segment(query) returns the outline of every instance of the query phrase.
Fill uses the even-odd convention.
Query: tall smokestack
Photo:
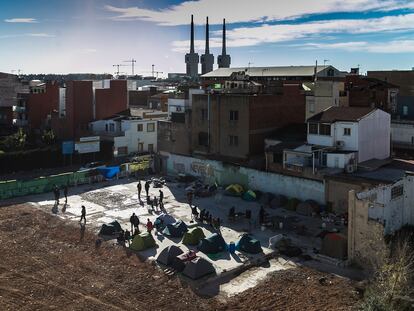
[[[194,28],[193,15],[191,15],[191,34],[190,49],[190,53],[194,53]]]
[[[206,19],[206,34],[205,53],[202,55],[201,56],[202,74],[205,74],[212,71],[213,70],[214,62],[214,57],[211,53],[210,55],[209,46],[209,29],[208,16]]]
[[[209,50],[209,26],[208,17],[206,17],[206,37],[205,50],[205,54],[209,54],[210,53]]]
[[[225,19],[223,19],[223,31],[222,48],[222,55],[226,55],[226,30]]]
[[[227,55],[226,50],[226,32],[225,19],[223,19],[223,29],[222,48],[222,54],[218,56],[218,67],[221,68],[228,68],[230,67],[231,59],[230,55]]]

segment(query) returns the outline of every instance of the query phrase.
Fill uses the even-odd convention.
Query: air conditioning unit
[[[345,169],[346,173],[353,173],[355,170],[355,166],[351,164],[347,164],[349,165],[346,165]]]
[[[342,141],[338,140],[337,142],[336,140],[336,146],[339,147],[344,147],[345,143],[346,142]]]

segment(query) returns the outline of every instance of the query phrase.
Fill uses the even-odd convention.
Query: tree
[[[54,132],[51,128],[50,130],[44,130],[42,134],[42,142],[46,144],[47,145],[53,145],[56,141],[56,137]]]

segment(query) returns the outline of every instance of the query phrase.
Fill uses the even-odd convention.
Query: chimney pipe
[[[205,50],[205,54],[209,54],[209,26],[208,17],[206,17],[206,39]]]
[[[190,53],[194,53],[194,28],[193,15],[191,15],[191,36],[190,49]]]
[[[223,19],[223,35],[222,50],[222,55],[226,55],[226,32],[225,19]]]

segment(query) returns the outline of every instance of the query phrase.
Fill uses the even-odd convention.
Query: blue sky
[[[414,1],[410,0],[203,0],[196,1],[134,0],[1,0],[0,5],[0,71],[10,72],[19,68],[25,73],[114,72],[113,64],[128,64],[122,61],[133,58],[137,59],[136,72],[148,75],[153,63],[160,72],[185,72],[184,55],[188,48],[190,14],[194,14],[196,25],[196,48],[201,55],[204,47],[204,17],[209,16],[212,53],[218,55],[221,43],[221,20],[226,17],[228,33],[228,51],[232,57],[232,66],[247,66],[249,62],[254,66],[275,65],[312,65],[317,59],[321,64],[325,60],[339,69],[346,70],[359,65],[362,71],[380,69],[411,69],[414,65]],[[130,73],[130,68],[126,66],[120,70]]]

